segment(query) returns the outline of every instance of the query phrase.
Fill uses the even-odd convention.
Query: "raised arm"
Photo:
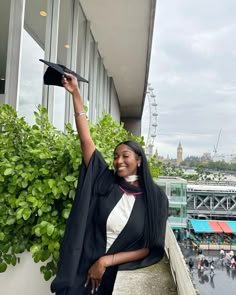
[[[65,75],[62,79],[62,83],[65,89],[71,93],[73,98],[73,101],[75,116],[76,127],[79,135],[81,146],[83,156],[86,167],[87,166],[92,155],[95,149],[95,145],[91,137],[88,123],[85,111],[84,111],[82,98],[80,94],[80,90],[79,90],[77,78],[70,74],[66,73],[66,78]]]

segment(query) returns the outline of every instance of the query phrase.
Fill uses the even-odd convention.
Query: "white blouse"
[[[121,232],[127,223],[130,217],[135,201],[135,195],[131,194],[127,194],[125,192],[117,204],[113,209],[109,215],[107,221],[106,227],[107,235],[107,239],[106,252],[109,249],[115,240]]]

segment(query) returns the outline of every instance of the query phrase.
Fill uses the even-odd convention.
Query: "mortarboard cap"
[[[77,78],[78,81],[88,83],[88,81],[73,71],[69,69],[65,66],[60,64],[57,64],[40,59],[39,60],[49,66],[44,74],[44,84],[48,85],[63,86],[61,83],[62,75],[65,75],[65,73],[69,73],[73,75]]]

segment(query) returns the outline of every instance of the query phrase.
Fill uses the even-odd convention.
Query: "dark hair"
[[[145,202],[147,210],[147,216],[145,224],[145,241],[148,241],[146,246],[151,246],[152,242],[158,240],[158,227],[157,216],[158,212],[157,211],[159,207],[160,207],[158,203],[159,199],[156,193],[156,188],[157,186],[153,180],[152,176],[151,176],[149,168],[147,159],[144,151],[142,147],[138,143],[134,141],[129,140],[120,143],[116,146],[114,152],[116,151],[117,147],[123,144],[129,146],[134,152],[137,156],[141,157],[141,163],[137,170],[137,174],[138,174],[141,187],[144,191]]]

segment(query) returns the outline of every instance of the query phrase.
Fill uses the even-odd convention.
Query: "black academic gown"
[[[140,189],[130,185],[120,179],[116,178],[112,172],[108,168],[100,153],[95,151],[87,168],[83,165],[80,172],[79,184],[75,200],[66,227],[65,233],[60,250],[60,257],[57,274],[51,286],[51,290],[58,295],[84,295],[91,294],[91,285],[84,287],[87,276],[88,270],[91,266],[99,257],[124,251],[131,251],[144,248],[146,244],[144,236],[145,221],[147,216],[143,194],[138,194],[135,198],[134,206],[130,217],[126,225],[122,231],[106,253],[106,221],[111,211],[121,198],[123,193],[119,186],[129,192],[140,192]],[[101,284],[96,295],[108,295],[112,294],[118,268],[121,269],[133,269],[150,265],[160,260],[164,254],[164,240],[160,245],[159,241],[150,251],[150,255],[142,260],[124,264],[119,266],[108,267],[103,276]]]

